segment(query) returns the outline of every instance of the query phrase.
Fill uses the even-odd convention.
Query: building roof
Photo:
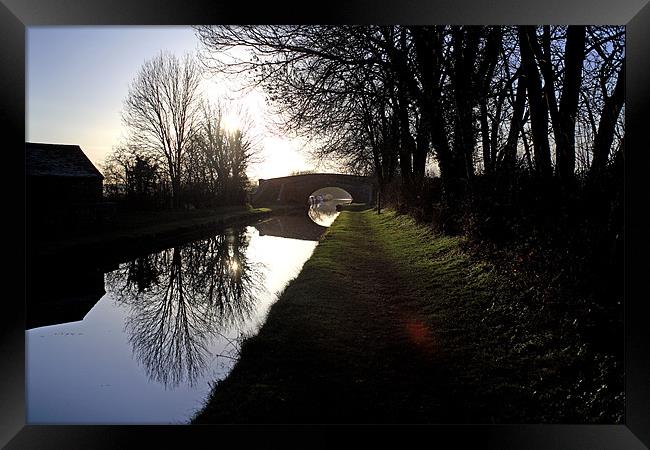
[[[97,178],[104,179],[103,175],[99,171],[87,157],[78,145],[69,145],[38,143],[26,143],[26,172],[28,176],[49,176],[72,177]]]

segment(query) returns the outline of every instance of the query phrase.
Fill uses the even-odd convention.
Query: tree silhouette
[[[187,54],[182,61],[172,54],[162,53],[145,62],[130,87],[128,95],[124,102],[122,119],[130,133],[130,142],[137,147],[159,157],[164,163],[172,188],[172,206],[178,208],[183,165],[191,140],[197,129],[196,123],[198,118],[200,73],[192,58]]]

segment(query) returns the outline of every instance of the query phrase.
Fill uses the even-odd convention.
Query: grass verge
[[[244,341],[239,360],[228,377],[217,384],[203,409],[193,418],[194,423],[236,422],[335,423],[423,422],[434,423],[616,422],[623,405],[615,376],[602,372],[602,365],[580,336],[573,334],[568,318],[551,317],[541,304],[526,303],[530,295],[512,290],[511,278],[517,276],[463,251],[462,238],[437,235],[428,228],[394,212],[348,211],[342,212],[308,260],[299,276],[290,283],[272,308],[259,334]]]

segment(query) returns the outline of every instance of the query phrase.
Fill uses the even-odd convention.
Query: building
[[[38,233],[49,232],[72,231],[95,224],[102,218],[102,204],[103,176],[77,145],[66,145],[39,143],[26,143],[25,157],[26,161],[26,203],[28,230]]]

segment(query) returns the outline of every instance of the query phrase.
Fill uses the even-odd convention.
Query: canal
[[[298,213],[276,216],[262,222],[225,229],[212,236],[125,261],[107,268],[87,261],[41,265],[32,278],[40,281],[34,295],[39,301],[27,301],[28,329],[26,333],[26,387],[27,423],[32,424],[153,424],[186,423],[203,405],[214,382],[224,378],[235,364],[242,340],[256,333],[264,322],[269,309],[290,280],[296,277],[316,246],[320,237],[338,214],[334,202],[325,202]]]

